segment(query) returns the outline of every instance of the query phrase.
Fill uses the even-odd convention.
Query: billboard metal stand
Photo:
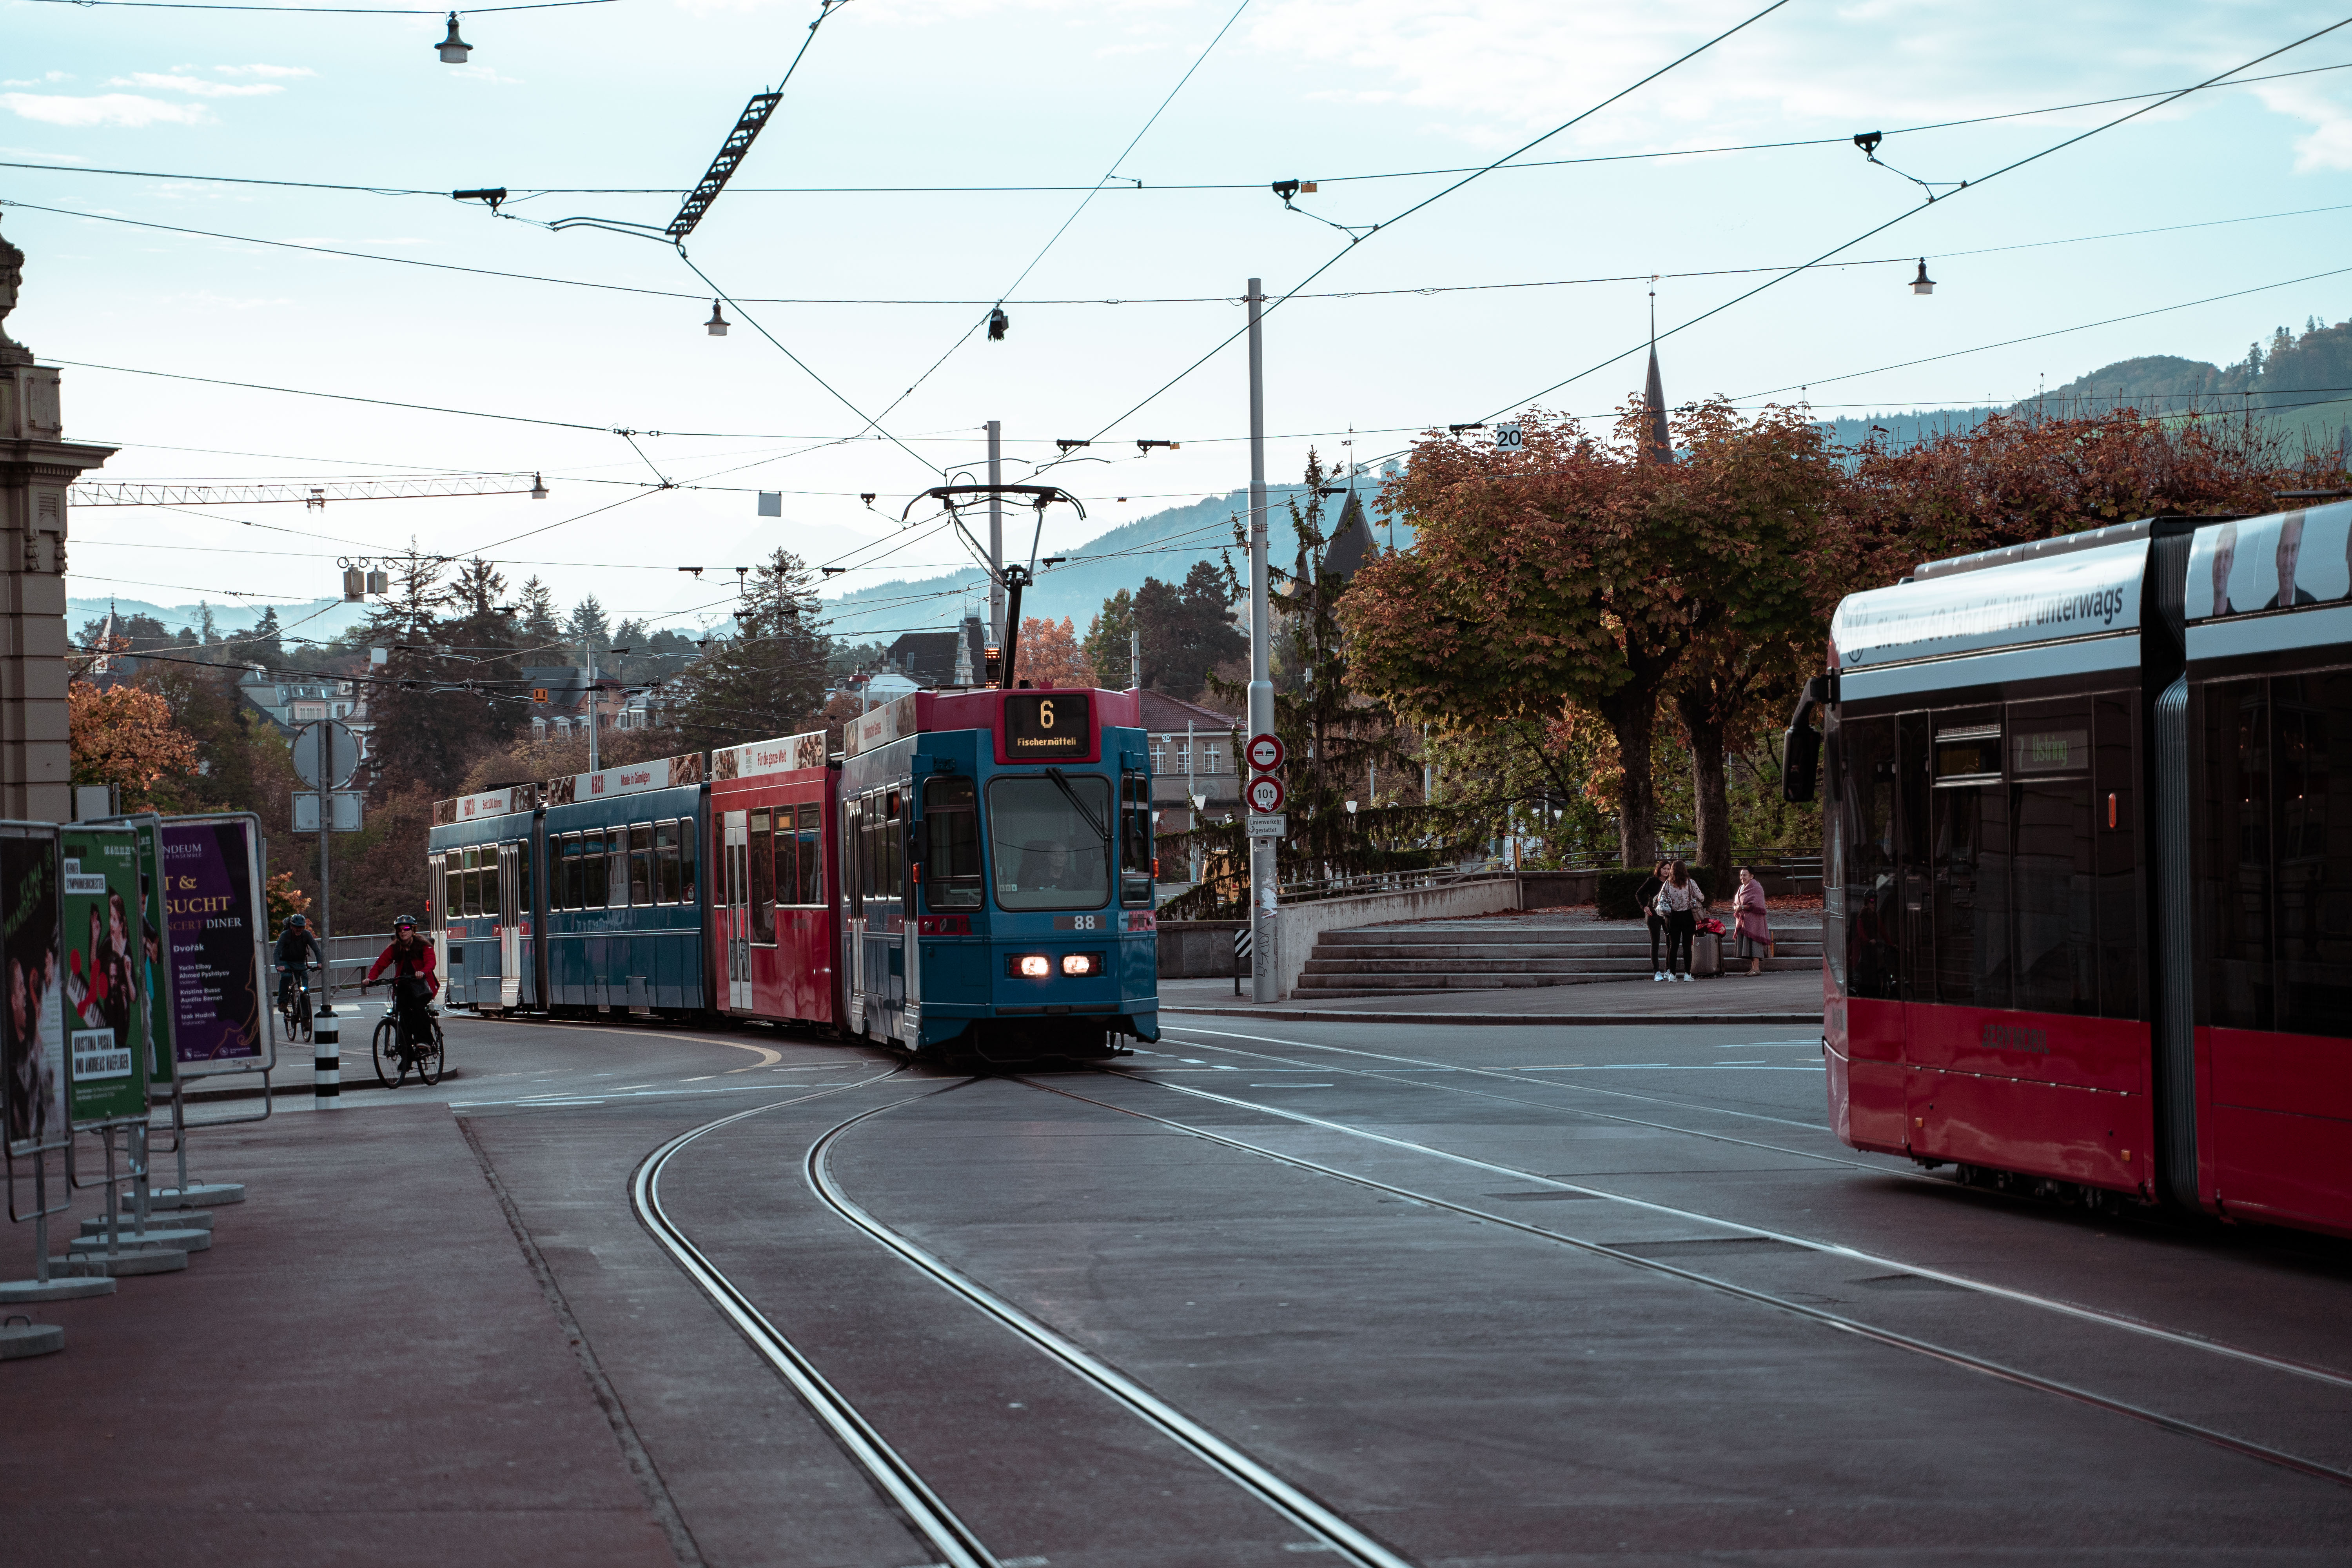
[[[50,1145],[32,1152],[34,1204],[30,1212],[19,1212],[16,1204],[16,1161],[12,1154],[7,1160],[8,1210],[12,1222],[34,1224],[36,1257],[34,1278],[0,1282],[0,1303],[21,1303],[73,1299],[110,1294],[116,1289],[114,1279],[104,1276],[52,1278],[47,1216],[69,1207],[69,1199],[51,1205],[47,1199],[47,1162],[48,1153],[60,1145]]]
[[[182,1231],[148,1233],[146,1237],[131,1238],[127,1247],[120,1226],[119,1184],[124,1176],[116,1173],[116,1131],[136,1125],[127,1121],[110,1121],[77,1130],[97,1133],[106,1149],[106,1173],[100,1182],[83,1184],[74,1173],[70,1145],[68,1156],[68,1181],[73,1186],[102,1185],[106,1193],[106,1208],[95,1229],[66,1244],[66,1257],[47,1260],[67,1273],[114,1277],[184,1270],[189,1251],[210,1247],[209,1233]],[[192,1247],[181,1238],[202,1235],[203,1241]]]

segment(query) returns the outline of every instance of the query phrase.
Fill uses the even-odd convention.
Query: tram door
[[[523,855],[524,845],[511,842],[498,846],[498,870],[499,895],[498,919],[500,1006],[511,1010],[521,1005],[521,921]]]
[[[725,942],[730,1009],[746,1011],[752,1007],[750,946],[749,811],[732,811],[723,814],[724,851],[722,881],[726,915]]]

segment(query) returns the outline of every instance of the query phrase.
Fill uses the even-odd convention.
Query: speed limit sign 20
[[[1522,425],[1516,422],[1496,425],[1494,431],[1494,449],[1500,451],[1517,451],[1524,448],[1524,433]]]

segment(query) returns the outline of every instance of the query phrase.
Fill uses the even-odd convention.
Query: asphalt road
[[[1794,1026],[1461,1027],[1209,1018],[1101,1069],[977,1079],[785,1035],[450,1020],[452,1074],[437,1089],[353,1089],[341,1118],[358,1127],[380,1106],[421,1127],[449,1107],[538,1284],[586,1429],[600,1425],[659,1544],[689,1564],[1225,1565],[1318,1561],[1463,1565],[1625,1563],[2330,1563],[2352,1556],[2352,1247],[2323,1239],[2095,1215],[1976,1191],[1840,1145],[1826,1129],[1818,1041]],[[103,1301],[51,1310],[100,1322]]]

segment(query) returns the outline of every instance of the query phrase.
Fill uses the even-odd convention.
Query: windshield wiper
[[[1108,843],[1110,836],[1103,825],[1074,789],[1060,768],[1049,766],[1044,771],[1102,842]]]

